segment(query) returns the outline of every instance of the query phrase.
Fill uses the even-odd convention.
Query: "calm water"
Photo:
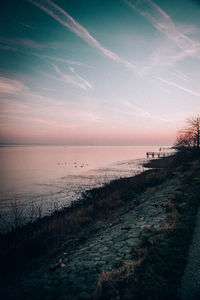
[[[13,222],[13,218],[23,218],[27,221],[31,221],[37,217],[52,213],[55,210],[69,205],[71,201],[77,199],[83,190],[97,186],[116,178],[133,176],[144,169],[140,165],[141,159],[145,159],[146,151],[158,151],[159,146],[119,146],[90,146],[86,147],[52,146],[11,146],[9,147],[0,147],[0,226],[8,227]]]

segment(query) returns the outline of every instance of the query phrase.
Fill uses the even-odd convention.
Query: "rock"
[[[91,299],[91,298],[89,294],[86,292],[84,291],[80,293],[79,298],[79,299],[83,300],[82,299],[84,300],[85,299]]]
[[[132,256],[130,254],[126,254],[124,257],[124,258],[126,261],[129,260],[127,261],[132,260]]]
[[[135,246],[137,243],[137,239],[127,239],[127,241],[126,241],[129,246]]]
[[[101,259],[101,257],[94,257],[94,261],[100,261]]]
[[[111,254],[108,254],[102,257],[104,261],[106,261],[107,263],[111,263],[110,262],[115,260],[115,256]]]
[[[60,263],[55,263],[57,264],[54,264],[49,267],[49,271],[54,271],[60,267]]]
[[[62,257],[62,263],[67,264],[68,264],[70,260],[69,259],[64,257],[63,259]]]
[[[109,272],[113,270],[112,266],[108,265],[104,265],[101,271]]]
[[[131,250],[129,247],[125,246],[120,249],[119,250],[120,253],[128,254],[127,253],[129,254]]]
[[[109,249],[109,248],[105,246],[100,249],[101,252],[108,251]]]
[[[111,227],[112,227],[123,222],[123,220],[124,219],[120,218],[118,219],[108,225]]]
[[[60,264],[61,267],[65,267],[67,265],[63,263]]]
[[[132,229],[132,227],[128,226],[124,227],[122,227],[121,230],[127,230],[128,231]]]
[[[151,230],[151,225],[144,225],[144,228],[142,228],[148,231],[150,228]]]

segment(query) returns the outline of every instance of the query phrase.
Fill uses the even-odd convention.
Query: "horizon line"
[[[91,146],[89,147],[95,146],[93,147],[106,146],[117,146],[115,147],[124,146],[131,146],[129,147],[136,146],[173,146],[166,143],[165,144],[159,143],[161,144],[51,144],[33,143],[34,144],[30,143],[25,144],[23,143],[0,143],[0,147],[19,146],[56,146],[73,147],[78,147],[83,146],[81,147],[86,147]]]

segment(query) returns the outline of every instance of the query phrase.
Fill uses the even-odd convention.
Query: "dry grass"
[[[60,211],[55,212],[52,216],[42,218],[35,223],[29,224],[10,233],[0,236],[0,259],[1,267],[5,269],[5,271],[9,271],[9,267],[8,264],[4,264],[4,262],[9,261],[9,265],[15,268],[16,264],[21,264],[31,258],[45,253],[54,251],[62,247],[63,243],[66,243],[68,238],[73,239],[82,229],[84,227],[95,222],[104,220],[114,211],[128,203],[129,203],[133,206],[140,204],[134,200],[136,195],[148,188],[152,188],[155,186],[160,184],[170,176],[171,170],[167,168],[166,169],[145,171],[145,172],[134,177],[117,180],[111,182],[103,187],[90,190],[83,194],[83,199],[74,203],[69,207]]]
[[[164,300],[179,299],[177,289],[181,275],[183,274],[183,270],[187,260],[187,253],[195,223],[196,215],[200,203],[199,199],[200,187],[199,183],[200,179],[200,162],[196,161],[193,165],[193,174],[187,178],[188,184],[183,184],[183,190],[174,193],[169,200],[166,207],[167,211],[166,219],[168,224],[159,229],[145,228],[144,233],[141,238],[141,242],[136,251],[136,262],[133,255],[133,260],[128,262],[118,269],[111,272],[103,272],[99,279],[95,296],[98,299],[133,299],[138,300],[145,299]]]
[[[96,290],[92,296],[93,299],[108,299],[106,298],[112,299],[116,299],[116,297],[119,293],[116,283],[119,279],[120,277],[120,280],[125,280],[131,276],[134,272],[136,267],[140,266],[143,261],[144,258],[141,258],[136,261],[125,261],[122,266],[119,267],[119,268],[109,272],[105,272],[103,271],[100,275],[97,284]],[[104,293],[105,288],[110,290],[109,295],[105,294]]]

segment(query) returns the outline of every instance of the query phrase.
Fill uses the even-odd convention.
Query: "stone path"
[[[200,299],[200,208],[197,215],[196,226],[194,232],[192,241],[189,252],[189,256],[187,266],[186,266],[184,274],[182,278],[180,290],[180,295],[182,300],[196,300]]]
[[[181,178],[177,176],[154,189],[149,189],[139,197],[140,203],[137,207],[130,206],[110,224],[96,224],[96,234],[91,235],[85,242],[81,244],[71,253],[63,253],[57,257],[50,269],[49,268],[51,261],[47,260],[43,260],[39,269],[38,264],[30,270],[25,273],[20,279],[12,284],[12,288],[8,291],[10,299],[46,299],[50,300],[57,299],[61,300],[76,299],[89,299],[91,294],[95,289],[98,278],[102,271],[110,271],[118,267],[125,261],[133,259],[134,248],[138,245],[142,233],[146,227],[151,227],[158,228],[166,225],[165,217],[166,213],[164,204],[175,191],[180,188],[181,182]]]

